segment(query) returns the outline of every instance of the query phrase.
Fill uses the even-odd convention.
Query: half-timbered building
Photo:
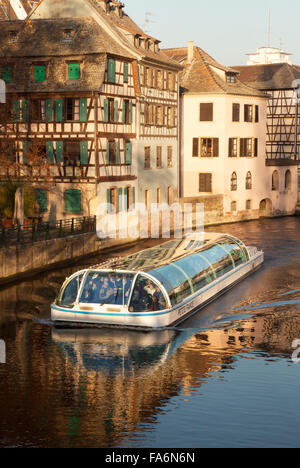
[[[2,141],[7,143],[19,164],[20,170],[11,175],[8,167],[0,169],[2,179],[30,180],[39,191],[42,211],[55,218],[95,214],[99,200],[105,201],[109,199],[116,206],[134,197],[137,177],[137,168],[132,156],[136,137],[136,103],[133,74],[132,55],[114,42],[106,31],[91,17],[78,18],[59,18],[2,22],[0,34],[3,55],[0,59],[1,76],[7,83],[7,96],[6,113],[2,112],[1,135]],[[29,163],[29,155],[37,145],[47,161],[47,171],[41,164],[37,167]],[[52,186],[50,192],[42,189],[50,182]]]
[[[182,68],[159,49],[160,41],[144,33],[124,11],[124,4],[115,0],[43,0],[31,13],[25,22],[4,22],[0,40],[5,46],[5,58],[0,59],[2,76],[6,81],[10,105],[14,114],[18,113],[18,121],[5,125],[2,138],[10,138],[14,143],[17,158],[25,164],[29,143],[38,140],[44,142],[45,158],[52,163],[48,176],[55,184],[55,189],[48,195],[47,210],[55,212],[56,218],[73,214],[96,214],[99,203],[107,202],[114,206],[116,211],[128,209],[136,203],[165,202],[171,204],[178,197],[178,72]],[[35,184],[42,183],[43,176],[34,171]]]

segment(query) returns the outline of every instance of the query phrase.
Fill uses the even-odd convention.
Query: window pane
[[[81,273],[70,281],[62,290],[58,297],[57,304],[61,306],[69,307],[73,306],[76,300],[84,274],[85,273]]]
[[[102,272],[90,272],[86,278],[84,286],[79,302],[84,303],[104,304],[113,305],[127,305],[130,295],[133,280],[135,275],[131,274],[106,273]]]
[[[147,278],[141,275],[139,275],[136,282],[132,298],[129,309],[132,312],[144,312],[164,310],[167,308],[167,302],[161,290],[154,282]]]
[[[213,119],[213,103],[201,103],[200,106],[200,121],[212,121]]]

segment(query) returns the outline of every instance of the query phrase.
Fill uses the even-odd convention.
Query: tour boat
[[[203,236],[188,236],[180,240],[171,240],[153,248],[147,249],[127,257],[117,259],[77,272],[65,281],[55,302],[51,307],[51,319],[57,324],[62,322],[78,324],[113,325],[124,327],[140,327],[152,329],[168,327],[178,324],[216,298],[223,294],[244,278],[261,266],[264,260],[264,253],[255,247],[248,247],[240,240],[229,234],[204,233]]]

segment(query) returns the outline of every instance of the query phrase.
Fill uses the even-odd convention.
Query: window
[[[279,189],[279,175],[278,171],[274,171],[272,175],[272,191],[278,191]]]
[[[132,102],[126,99],[123,102],[123,123],[127,124],[131,124],[132,122]]]
[[[233,104],[232,113],[232,121],[235,122],[239,122],[240,120],[240,104],[236,103]]]
[[[238,186],[237,183],[237,176],[236,172],[234,172],[231,177],[231,191],[237,191]]]
[[[151,169],[151,148],[148,146],[146,146],[144,152],[145,150],[144,157],[144,169]]]
[[[127,165],[131,165],[132,163],[132,145],[131,141],[126,141],[125,144],[125,164]]]
[[[162,106],[157,106],[156,109],[156,125],[159,126],[163,126],[164,124],[164,111]]]
[[[76,189],[69,189],[65,191],[65,212],[68,214],[80,214],[82,211],[82,199],[81,191]]]
[[[287,170],[285,174],[285,190],[291,190],[292,186],[292,178],[291,171],[289,170]]]
[[[219,155],[219,139],[217,138],[201,138],[200,149],[200,156],[203,157],[218,157]]]
[[[237,210],[237,203],[236,201],[232,201],[231,204],[231,212],[236,212]]]
[[[200,173],[199,176],[199,192],[207,193],[211,193],[212,191],[212,174],[210,173]]]
[[[252,175],[250,171],[248,171],[246,177],[246,190],[252,190]]]
[[[258,140],[256,137],[254,140],[254,157],[258,157]]]
[[[252,157],[253,155],[253,139],[251,138],[241,138],[240,141],[240,157]]]
[[[237,74],[228,72],[227,74],[226,72],[226,79],[227,83],[236,83],[237,80],[236,75]]]
[[[119,142],[112,140],[107,142],[107,147],[106,164],[109,165],[113,165],[120,164],[120,159]]]
[[[167,308],[167,302],[161,290],[154,282],[143,276],[139,275],[136,281],[131,300],[129,308],[129,312],[146,312],[163,310]]]
[[[172,107],[168,107],[167,110],[167,123],[168,127],[174,127],[175,125],[175,109]]]
[[[75,81],[80,79],[80,65],[77,63],[73,63],[68,65],[68,79],[71,81]]]
[[[167,151],[167,166],[168,168],[172,168],[173,166],[173,150],[172,146],[168,146]]]
[[[41,122],[46,120],[46,100],[41,100],[35,99],[31,101],[31,120],[34,122]]]
[[[253,122],[253,105],[244,105],[244,121],[247,122]]]
[[[108,213],[117,213],[118,201],[118,192],[117,188],[109,188],[111,189],[107,189],[107,209]]]
[[[72,166],[79,165],[80,163],[80,142],[76,141],[69,141],[65,143],[65,149],[66,165]]]
[[[246,210],[251,210],[252,205],[252,201],[250,200],[246,200]]]
[[[145,86],[149,87],[153,87],[154,79],[154,71],[152,68],[146,67],[144,69],[144,82]]]
[[[37,202],[39,206],[39,209],[40,213],[44,213],[47,212],[47,192],[43,190],[37,189],[36,192]]]
[[[80,119],[80,99],[68,98],[65,101],[65,105],[66,121],[79,121]]]
[[[161,202],[161,188],[157,188],[157,204],[160,204]]]
[[[175,77],[174,73],[170,72],[168,72],[167,79],[167,86],[168,90],[173,91],[175,90]]]
[[[213,121],[213,103],[201,103],[200,106],[200,120],[201,122],[208,121]]]
[[[46,65],[35,65],[34,68],[34,72],[35,82],[42,82],[46,80]]]
[[[148,189],[146,190],[145,191],[145,206],[147,210],[150,210],[150,201],[151,203],[150,196],[150,190]]]
[[[115,102],[113,98],[109,98],[108,101],[108,122],[110,123],[114,123],[115,119]]]
[[[163,89],[164,87],[164,82],[163,84],[164,79],[162,70],[157,70],[156,81],[157,79],[157,86],[159,89]]]
[[[168,187],[167,197],[168,203],[169,206],[173,204],[173,191],[172,187]]]
[[[156,151],[156,166],[159,170],[160,169],[163,167],[162,162],[162,148],[161,146],[157,146]]]
[[[12,67],[10,66],[5,66],[2,68],[1,75],[1,79],[7,84],[12,82]]]
[[[10,32],[9,30],[9,42],[12,43],[16,43],[18,39],[18,32],[16,31],[11,30]]]
[[[116,81],[116,63],[114,59],[108,59],[108,82],[111,83],[115,83]]]
[[[237,157],[238,155],[238,139],[236,138],[230,138],[229,141],[229,151],[228,156],[231,157]]]
[[[57,305],[65,307],[73,307],[74,304],[77,298],[78,294],[84,275],[84,273],[79,273],[74,276],[66,286],[67,287],[63,288],[58,297],[57,301]]]

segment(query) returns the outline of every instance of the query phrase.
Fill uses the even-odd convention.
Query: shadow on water
[[[111,447],[298,446],[297,434],[300,426],[300,415],[293,409],[300,382],[299,366],[292,362],[292,342],[300,338],[300,267],[300,218],[287,218],[252,222],[208,229],[228,232],[265,251],[266,259],[263,267],[229,292],[183,323],[180,328],[148,332],[102,329],[65,330],[52,327],[49,323],[49,307],[66,276],[86,265],[81,264],[66,270],[51,272],[0,291],[0,338],[6,343],[6,364],[0,365],[0,445],[27,447]],[[90,259],[90,264],[97,263],[99,259]]]

